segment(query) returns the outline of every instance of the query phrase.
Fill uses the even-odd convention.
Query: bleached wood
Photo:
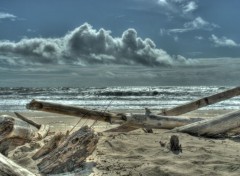
[[[163,129],[170,129],[181,126],[191,123],[203,120],[202,118],[190,118],[175,116],[166,116],[150,114],[151,115],[137,114],[130,114],[126,116],[126,123],[123,125],[127,126],[126,125],[137,128],[144,128]]]
[[[160,115],[171,116],[175,116],[184,114],[190,112],[206,106],[214,104],[231,98],[240,95],[240,87],[235,87],[235,88],[224,91],[213,95],[198,99],[188,103],[166,110],[163,110],[163,111],[158,114]]]
[[[221,135],[235,128],[240,127],[240,112],[239,110],[237,111],[231,112],[214,118],[208,119],[193,123],[183,126],[175,128],[172,130],[170,131],[179,132],[183,132],[199,136],[216,136]]]
[[[0,175],[3,176],[37,176],[24,168],[15,163],[0,153]]]
[[[58,174],[60,173],[72,171],[77,168],[80,167],[87,157],[92,154],[92,153],[95,149],[98,141],[98,136],[94,133],[92,129],[87,126],[85,126],[76,131],[68,136],[56,149],[52,151],[44,157],[38,165],[39,171],[44,174]]]

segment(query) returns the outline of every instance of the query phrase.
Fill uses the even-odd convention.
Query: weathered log
[[[49,125],[41,125],[31,120],[16,112],[14,112],[16,116],[17,117],[22,120],[35,127],[38,129],[39,129],[35,136],[35,138],[40,139],[38,140],[42,139],[47,136],[48,133],[50,129]]]
[[[94,120],[104,121],[106,122],[110,122],[112,118],[119,119],[123,118],[122,117],[122,114],[114,113],[103,112],[99,111],[91,110],[74,106],[70,106],[54,103],[41,101],[33,100],[28,104],[27,104],[26,108],[32,110],[36,110],[48,112],[57,113],[67,115],[78,116],[76,117],[86,118]]]
[[[49,155],[44,156],[40,163],[39,162],[38,167],[41,173],[46,174],[57,174],[59,173],[72,171],[77,168],[81,166],[85,159],[95,150],[97,142],[98,142],[98,136],[93,132],[91,128],[84,126],[77,131],[68,136],[60,146],[53,151],[48,154]]]
[[[0,132],[1,130],[0,137],[0,153],[2,153],[5,155],[7,155],[8,151],[16,147],[17,146],[22,145],[27,142],[31,141],[35,135],[37,131],[37,129],[26,122],[19,119],[17,119],[7,115],[4,115],[0,116]]]
[[[238,96],[240,95],[240,87],[235,87],[237,88],[230,89],[213,95],[202,98],[199,99],[186,104],[175,107],[171,109],[165,110],[164,110],[158,114],[160,115],[171,116],[175,116],[187,113],[206,106],[217,103],[218,102],[229,99],[233,97]]]
[[[24,168],[18,165],[12,161],[1,154],[0,155],[0,175],[3,176],[37,176]]]
[[[144,128],[163,129],[171,129],[191,123],[203,120],[202,118],[190,118],[174,116],[167,116],[157,115],[151,114],[147,116],[148,115],[140,114],[128,114],[130,115],[126,115],[126,121],[125,125],[138,128]]]
[[[240,127],[240,111],[234,111],[214,118],[208,119],[193,123],[183,126],[175,128],[169,132],[182,132],[191,134],[199,136],[202,136],[215,137],[223,134],[230,130],[235,128]]]
[[[59,146],[61,141],[64,137],[65,135],[62,133],[57,133],[50,139],[52,140],[50,140],[37,151],[32,157],[32,159],[36,160],[45,155],[48,154]]]

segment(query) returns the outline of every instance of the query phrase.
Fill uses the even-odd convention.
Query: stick
[[[41,125],[36,123],[36,122],[33,121],[28,119],[29,118],[27,118],[16,112],[13,113],[17,116],[15,117],[17,117],[22,120],[34,126],[38,129],[40,129]]]

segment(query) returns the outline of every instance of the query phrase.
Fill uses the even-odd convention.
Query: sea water
[[[111,110],[120,110],[124,109],[133,110],[140,110],[146,107],[150,109],[155,110],[170,108],[207,96],[224,91],[233,87],[201,86],[189,86],[191,87],[183,86],[182,87],[176,86],[144,86],[140,87],[106,87],[98,88],[94,87],[84,88],[63,87],[53,88],[22,88],[24,87],[14,88],[8,87],[0,88],[0,112],[9,112],[16,111],[20,112],[27,111],[26,106],[32,99],[47,101],[51,102],[77,106],[100,110],[101,111],[106,109]],[[202,109],[240,109],[240,96],[239,96],[215,104]]]

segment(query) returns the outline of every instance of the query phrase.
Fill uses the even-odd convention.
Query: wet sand
[[[96,149],[93,154],[88,158],[84,168],[75,173],[69,174],[66,175],[89,175],[94,176],[107,175],[111,176],[118,175],[126,176],[130,175],[139,176],[161,176],[200,175],[220,175],[224,176],[227,175],[238,176],[240,172],[240,138],[238,137],[227,139],[212,139],[192,136],[188,134],[176,133],[179,137],[182,148],[182,153],[173,153],[169,150],[168,145],[169,140],[172,133],[164,133],[168,130],[154,130],[154,133],[145,133],[140,129],[126,133],[107,133],[103,131],[112,127],[104,122],[98,122],[94,127],[96,132],[99,132],[100,139]],[[79,117],[66,116],[49,113],[37,112],[25,112],[20,114],[22,114],[39,123],[50,125],[52,131],[65,131],[70,129],[79,121]],[[195,117],[213,117],[230,111],[223,110],[213,111],[199,110],[182,116]],[[75,129],[79,128],[85,124],[91,125],[94,121],[89,121],[81,120]],[[161,148],[159,141],[165,142],[166,146]],[[13,113],[0,113],[1,114],[6,114],[13,115]]]

